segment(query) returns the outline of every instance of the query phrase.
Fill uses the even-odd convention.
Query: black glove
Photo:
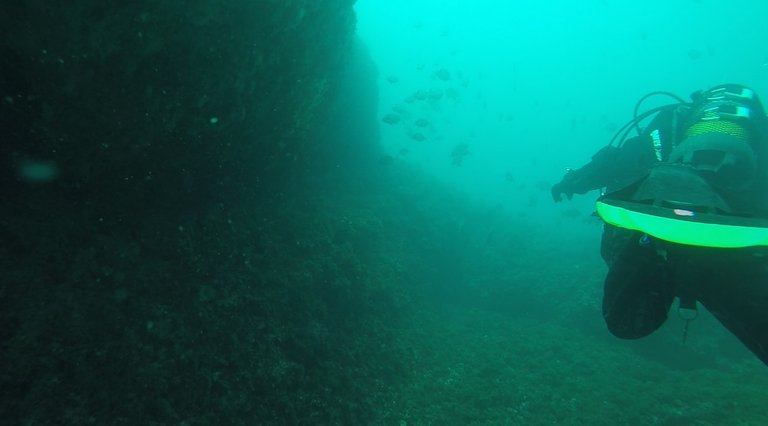
[[[560,182],[552,186],[551,190],[551,194],[554,202],[561,202],[563,193],[567,198],[569,200],[571,200],[575,191],[573,190],[572,185],[574,179],[573,172],[570,168],[566,174]]]
[[[573,196],[573,191],[566,189],[566,185],[564,185],[563,181],[552,186],[551,190],[551,194],[553,199],[556,203],[562,201],[562,195],[564,194],[568,200],[571,200]]]

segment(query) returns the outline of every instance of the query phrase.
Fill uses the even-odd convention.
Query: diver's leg
[[[764,363],[768,366],[768,256],[768,252],[762,249],[716,250],[707,252],[706,257],[700,261],[712,266],[711,270],[717,279],[702,280],[697,287],[698,299],[718,320],[738,338]]]
[[[658,253],[653,240],[647,239],[641,233],[614,228],[606,231],[610,231],[610,241],[603,241],[604,246],[603,253],[609,264],[609,271],[605,280],[602,310],[605,321],[610,332],[619,338],[634,339],[649,335],[663,324],[667,317],[668,311],[675,296],[669,268],[663,256]],[[605,250],[605,244],[610,244],[610,250]]]
[[[618,257],[621,252],[630,241],[636,242],[640,235],[639,233],[610,225],[606,224],[605,223],[601,240],[601,256],[609,267],[612,264],[613,260]]]

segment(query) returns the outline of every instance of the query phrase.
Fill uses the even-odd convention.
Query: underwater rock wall
[[[177,209],[216,201],[223,193],[258,190],[268,186],[270,191],[294,171],[290,164],[302,161],[308,129],[313,126],[333,85],[355,30],[351,1],[275,1],[157,2],[142,1],[123,6],[90,0],[63,4],[29,1],[11,2],[0,10],[2,63],[0,126],[3,130],[2,159],[2,191],[25,197],[31,184],[35,191],[91,200],[135,209],[137,204]],[[37,169],[50,170],[50,177],[38,178]]]
[[[84,0],[64,3],[29,1],[12,2],[0,8],[0,200],[0,345],[0,417],[10,424],[364,424],[374,419],[377,393],[402,374],[404,361],[390,343],[399,319],[392,313],[406,302],[387,286],[399,279],[400,261],[388,255],[398,248],[376,238],[389,225],[360,201],[343,201],[329,194],[296,192],[296,185],[319,152],[313,132],[337,86],[354,32],[353,0],[168,1],[124,3]]]
[[[379,101],[378,85],[379,71],[364,42],[357,37],[353,45],[346,65],[342,71],[337,90],[333,94],[329,106],[323,115],[323,122],[314,134],[319,142],[314,147],[312,168],[320,175],[329,174],[349,180],[351,174],[358,180],[377,174],[371,172],[381,168],[384,154],[380,141],[380,133],[378,105]]]

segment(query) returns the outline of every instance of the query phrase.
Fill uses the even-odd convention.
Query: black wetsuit
[[[675,297],[680,297],[682,305],[694,307],[697,300],[768,366],[768,247],[724,249],[688,246],[655,239],[643,233],[605,224],[600,253],[610,268],[604,282],[603,315],[610,332],[620,338],[634,339],[649,335],[663,324]],[[553,196],[558,202],[561,194],[585,193],[592,189],[607,188],[608,192],[626,187],[647,175],[652,166],[668,159],[670,152],[683,137],[687,115],[691,112],[691,105],[683,105],[661,112],[640,135],[627,141],[620,147],[607,147],[598,152],[586,166],[569,172],[553,189]],[[762,177],[752,185],[746,193],[730,196],[730,200],[740,211],[764,209],[768,187]]]

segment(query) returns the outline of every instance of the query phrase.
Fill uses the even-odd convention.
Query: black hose
[[[622,135],[617,145],[619,148],[628,137],[630,131],[634,128],[638,128],[638,136],[641,132],[638,123],[650,116],[668,108],[675,107],[680,104],[670,104],[650,109],[638,116],[637,115],[632,119],[623,125],[614,135],[608,145],[614,145],[619,135]]]
[[[609,142],[609,146],[614,145],[617,139],[621,135],[617,145],[618,147],[622,146],[633,127],[639,136],[642,132],[640,126],[640,122],[650,116],[663,110],[681,105],[684,105],[688,103],[682,98],[673,93],[666,91],[653,91],[641,97],[636,103],[633,112],[633,118],[618,129]],[[639,115],[638,112],[640,107],[645,100],[655,95],[662,95],[670,97],[677,101],[676,103],[664,105],[659,107],[653,108]]]
[[[666,91],[654,91],[645,95],[639,99],[635,105],[633,113],[633,117],[635,117],[635,127],[639,136],[641,130],[639,127],[639,120],[637,118],[638,111],[642,103],[647,99],[653,96],[662,95],[670,97],[677,101],[677,104],[684,104],[687,102],[682,98],[673,93]]]

